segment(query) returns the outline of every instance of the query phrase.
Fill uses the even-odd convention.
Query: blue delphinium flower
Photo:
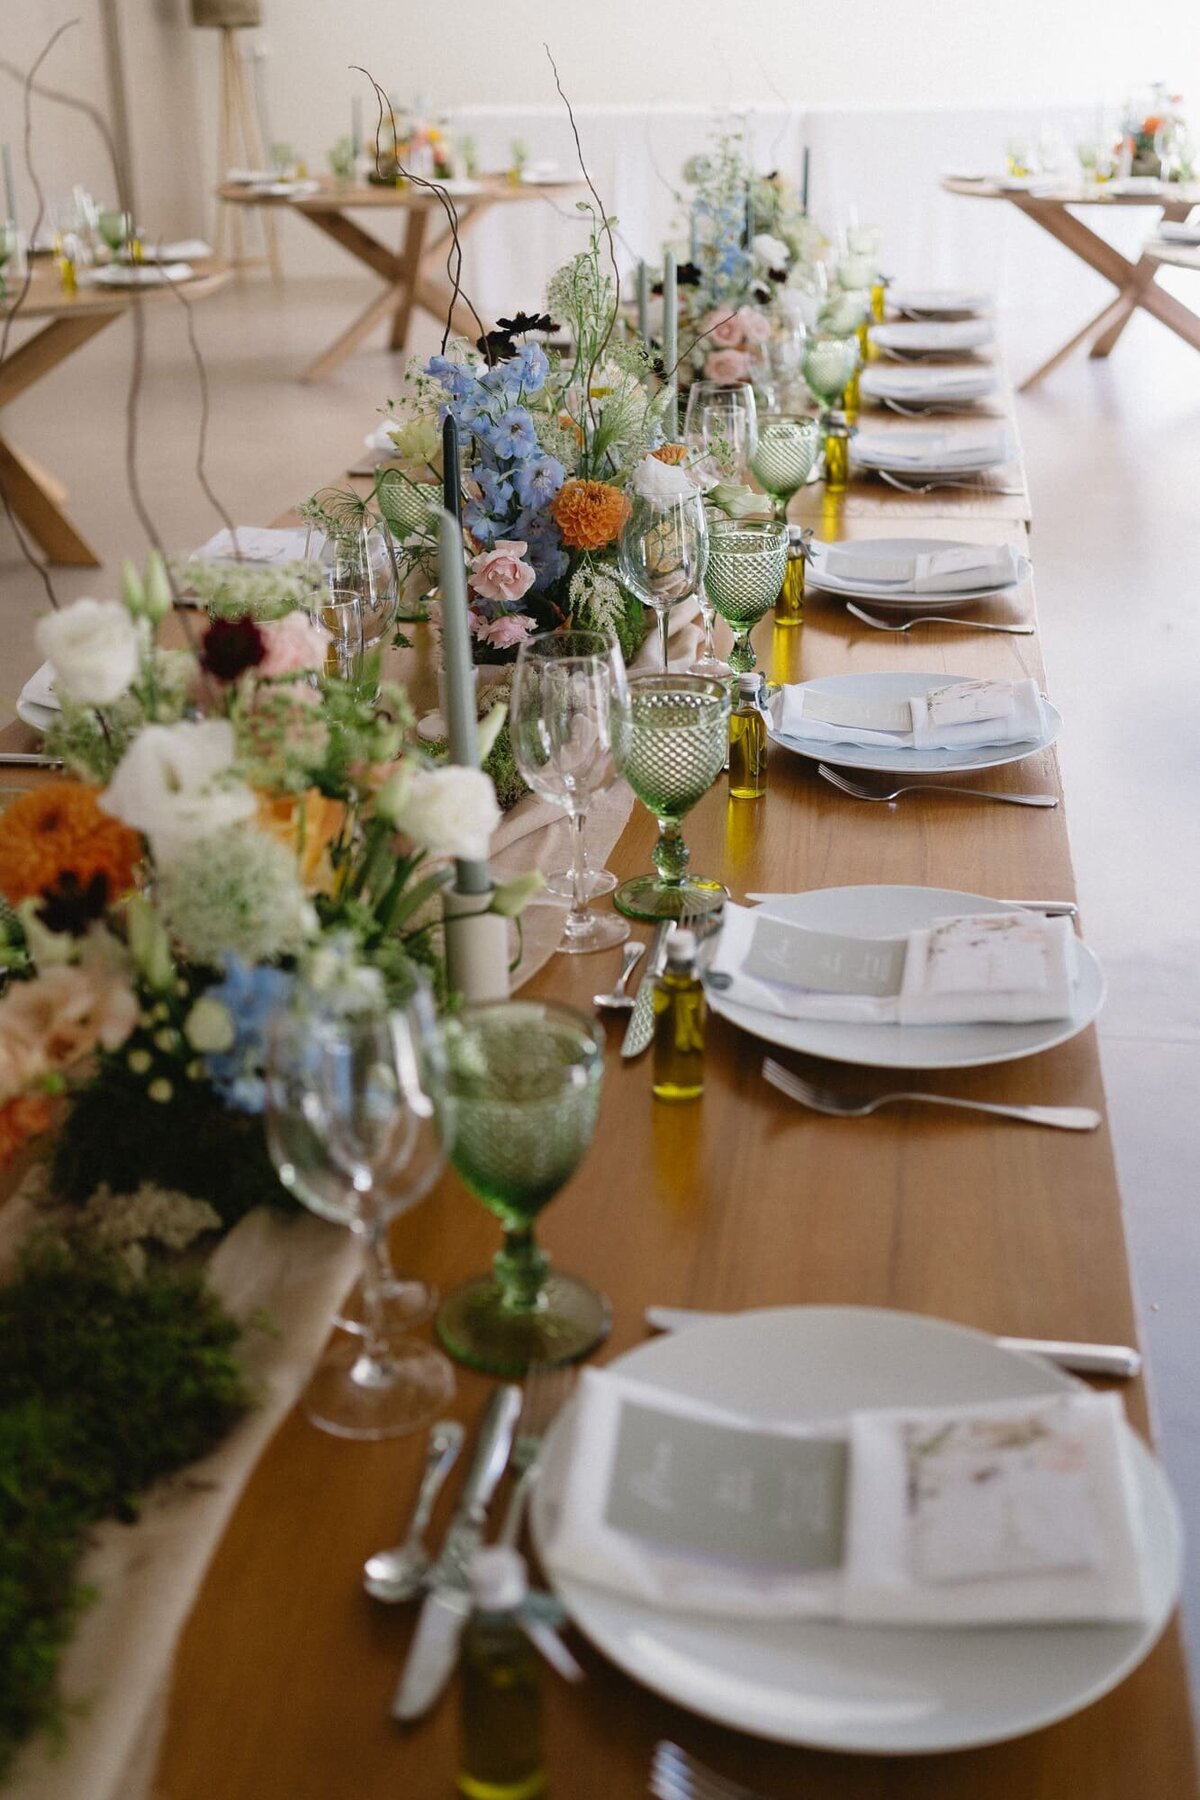
[[[515,361],[519,368],[521,377],[521,385],[525,393],[532,394],[539,392],[544,385],[549,369],[549,362],[541,345],[536,342],[527,342],[522,347]]]
[[[481,376],[480,385],[490,394],[512,401],[520,397],[524,385],[522,366],[519,357],[512,357],[494,365]]]
[[[265,1102],[266,1029],[269,1016],[275,1009],[287,1003],[294,984],[294,976],[271,965],[249,966],[234,954],[224,958],[225,980],[207,990],[207,997],[225,1008],[234,1032],[233,1041],[226,1050],[208,1053],[204,1060],[212,1083],[230,1108],[252,1114],[262,1113]]]
[[[565,477],[565,471],[561,463],[549,456],[540,455],[520,464],[514,470],[512,485],[523,508],[546,507],[562,487]]]
[[[489,549],[493,547],[502,528],[490,515],[482,501],[472,498],[467,501],[463,511],[463,523],[471,535],[482,548]]]
[[[542,592],[554,584],[565,573],[569,563],[569,557],[562,548],[561,537],[557,524],[546,512],[525,508],[507,530],[514,539],[526,541],[527,547],[525,558],[537,572],[532,592]]]
[[[508,476],[484,465],[473,470],[473,478],[481,489],[481,499],[488,514],[493,518],[503,517],[511,506],[513,495],[513,482]]]
[[[524,407],[510,407],[490,428],[483,433],[486,442],[500,455],[515,460],[520,460],[537,452],[537,440],[531,416]]]
[[[440,382],[444,389],[455,398],[464,399],[474,394],[479,386],[478,379],[466,365],[443,355],[434,355],[426,365],[426,373]]]

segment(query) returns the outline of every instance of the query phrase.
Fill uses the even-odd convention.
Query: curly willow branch
[[[424,189],[435,195],[445,212],[451,238],[445,266],[452,290],[442,335],[441,350],[444,355],[453,329],[454,309],[460,299],[465,302],[478,326],[481,338],[487,338],[487,329],[471,298],[462,286],[462,251],[457,210],[444,186],[414,174],[400,163],[393,138],[395,168],[416,187]],[[385,108],[390,111],[390,103],[385,92],[369,70],[359,65],[349,65],[353,70],[364,75],[373,88],[379,111],[375,135],[376,172],[382,177],[385,172],[382,159],[382,132]],[[486,359],[491,362],[491,355],[485,350]]]

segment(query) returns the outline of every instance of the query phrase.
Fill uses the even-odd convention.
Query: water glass
[[[820,429],[814,418],[767,416],[760,429],[757,448],[751,463],[751,471],[772,501],[775,517],[781,520],[786,517],[787,507],[794,494],[806,483],[818,457],[820,446]]]
[[[518,653],[510,703],[510,736],[516,765],[532,791],[564,808],[570,822],[572,841],[572,894],[559,951],[580,953],[606,949],[624,941],[630,929],[623,919],[591,914],[584,835],[587,812],[594,796],[611,786],[616,778],[612,742],[613,711],[622,705],[627,680],[616,638],[607,633],[572,631],[527,639]]]
[[[837,405],[858,367],[859,361],[859,347],[855,337],[832,334],[825,332],[809,338],[805,353],[803,371],[805,381],[811,393],[826,412]]]
[[[734,630],[735,640],[729,663],[738,674],[753,670],[757,661],[749,637],[753,627],[774,605],[781,591],[787,570],[788,528],[784,521],[741,521],[714,534],[705,579],[708,595],[716,609]]]

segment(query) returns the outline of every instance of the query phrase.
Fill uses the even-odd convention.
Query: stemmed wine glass
[[[510,703],[510,736],[516,765],[532,790],[566,810],[572,833],[572,897],[559,950],[570,954],[614,947],[629,935],[628,924],[612,915],[596,916],[590,913],[584,835],[587,810],[593,797],[610,786],[616,778],[612,749],[613,705],[620,706],[626,685],[624,665],[615,637],[607,632],[569,631],[527,639],[518,655]]]
[[[321,1429],[350,1439],[379,1439],[419,1429],[441,1411],[453,1393],[453,1373],[445,1358],[428,1346],[390,1334],[381,1282],[382,1250],[389,1221],[421,1200],[444,1168],[448,1120],[439,1100],[442,1071],[439,1034],[427,993],[418,989],[405,1007],[338,1013],[302,991],[295,1004],[274,1014],[268,1030],[266,1125],[269,1151],[284,1186],[314,1213],[349,1227],[362,1244],[361,1335],[335,1346],[315,1372],[304,1397],[309,1419]]]
[[[717,611],[733,627],[735,639],[730,655],[730,667],[739,674],[753,670],[757,661],[749,635],[755,623],[773,607],[782,587],[787,568],[788,526],[782,519],[740,521],[713,535],[705,578],[708,594]]]
[[[757,448],[751,463],[751,471],[770,498],[776,520],[785,520],[788,505],[794,494],[806,483],[818,456],[820,445],[820,430],[816,420],[805,417],[768,416],[760,427]]]
[[[96,223],[99,234],[116,260],[135,237],[132,215],[128,211],[110,210],[100,210],[97,214]]]
[[[626,702],[615,715],[613,741],[617,765],[632,789],[658,820],[659,837],[651,854],[658,874],[634,877],[617,888],[613,904],[631,917],[655,920],[701,915],[722,906],[728,892],[715,879],[685,875],[690,855],[681,833],[681,820],[711,786],[725,764],[731,694],[727,684],[712,677],[666,674],[632,678]]]
[[[707,487],[723,483],[745,484],[757,441],[757,416],[753,389],[747,384],[724,389],[708,382],[695,384],[689,398],[685,428],[685,441],[693,454],[693,467]],[[690,673],[727,677],[730,666],[718,656],[714,640],[715,613],[704,591],[698,596],[703,626],[703,642],[700,655],[689,667]],[[696,388],[713,391],[696,396]]]
[[[858,366],[859,348],[856,338],[824,332],[811,337],[806,347],[803,368],[805,382],[827,416],[843,395]]]
[[[701,594],[708,546],[708,536],[702,496],[698,492],[686,497],[659,499],[636,494],[631,513],[621,533],[618,549],[618,569],[623,584],[646,606],[654,610],[658,622],[663,671],[668,670],[669,613],[674,604]]]
[[[475,1278],[446,1297],[438,1314],[437,1333],[451,1356],[476,1368],[504,1376],[522,1375],[531,1365],[567,1363],[585,1356],[609,1332],[610,1312],[608,1301],[580,1278],[553,1269],[534,1239],[534,1219],[572,1176],[590,1145],[596,1123],[603,1070],[604,1033],[589,1019],[562,1004],[543,1001],[516,1001],[466,1008],[446,1021],[446,1105],[453,1127],[452,1163],[470,1192],[501,1220],[505,1238],[490,1275]]]
[[[696,380],[689,389],[684,425],[684,440],[691,443],[699,427],[701,415],[706,412],[725,413],[731,421],[727,437],[735,444],[740,434],[743,441],[743,460],[747,460],[753,453],[757,430],[757,410],[754,389],[749,381],[725,384],[709,380]],[[740,414],[746,423],[739,426],[736,422]]]

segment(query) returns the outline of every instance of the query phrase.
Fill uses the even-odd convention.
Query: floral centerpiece
[[[306,610],[209,620],[190,649],[165,649],[158,638],[172,600],[163,565],[152,557],[144,579],[126,565],[121,601],[80,600],[40,621],[39,645],[50,663],[63,714],[47,736],[47,752],[63,757],[68,777],[28,791],[0,814],[0,958],[9,978],[0,1001],[0,1161],[62,1114],[55,1140],[55,1189],[82,1203],[102,1184],[123,1195],[147,1181],[210,1201],[225,1224],[279,1189],[266,1157],[261,1130],[265,1019],[300,976],[319,986],[402,992],[416,963],[436,964],[434,897],[451,877],[437,858],[483,856],[499,814],[490,780],[479,770],[433,766],[407,736],[412,716],[403,688],[370,675],[361,685],[324,674],[328,640]],[[503,890],[498,905],[516,910],[522,892]]]
[[[1169,93],[1166,83],[1159,82],[1126,102],[1121,127],[1122,136],[1131,175],[1183,180],[1191,179],[1193,158],[1185,127],[1182,95]]]

